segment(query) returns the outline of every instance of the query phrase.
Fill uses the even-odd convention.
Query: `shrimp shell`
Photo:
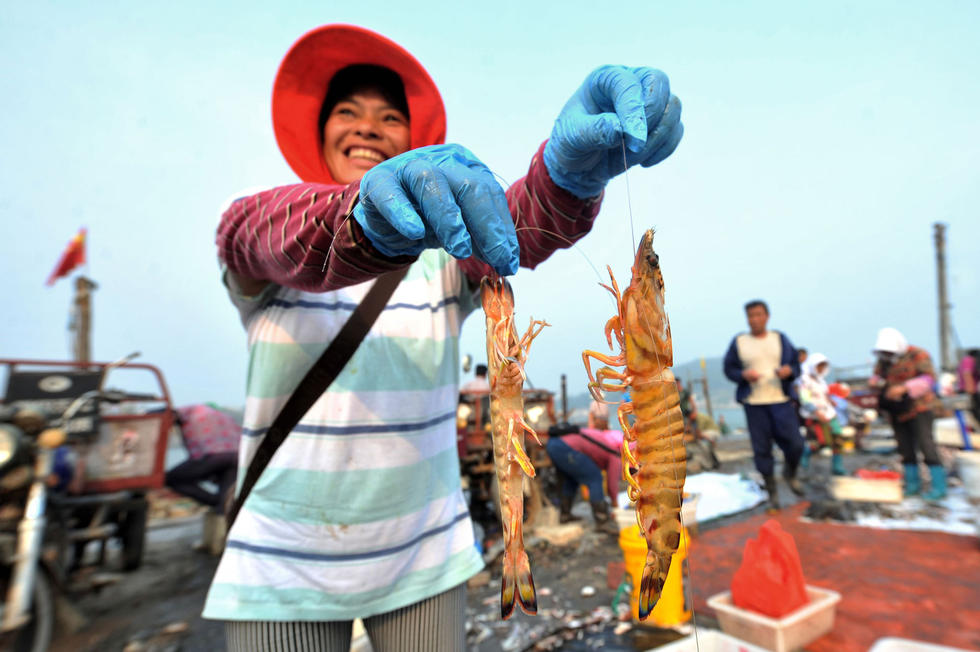
[[[500,510],[504,541],[503,568],[501,588],[501,617],[505,620],[512,616],[516,601],[525,613],[532,615],[537,612],[536,594],[530,568],[530,562],[523,543],[523,476],[535,477],[535,470],[524,448],[525,431],[537,439],[536,431],[525,421],[522,390],[525,377],[523,368],[531,342],[548,323],[532,320],[524,337],[519,337],[514,324],[514,304],[512,288],[503,278],[484,278],[481,282],[481,295],[486,321],[488,366],[490,387],[490,407],[495,469],[499,490]]]
[[[602,285],[615,297],[618,313],[606,323],[606,339],[612,350],[615,335],[620,355],[612,356],[589,350],[583,352],[583,359],[590,380],[589,390],[597,400],[603,401],[601,391],[631,391],[631,402],[620,403],[617,413],[623,432],[623,476],[630,499],[636,504],[637,521],[648,548],[640,585],[639,618],[645,620],[658,600],[666,579],[672,557],[679,547],[682,528],[680,517],[683,487],[686,475],[686,454],[683,439],[683,421],[675,378],[670,368],[673,364],[671,330],[664,306],[664,285],[658,257],[652,248],[653,229],[644,234],[636,253],[630,284],[622,294],[609,267],[611,286]],[[590,358],[606,365],[593,374]],[[630,449],[631,442],[637,443],[635,455]],[[622,372],[611,367],[626,367]],[[630,426],[629,415],[636,419]]]

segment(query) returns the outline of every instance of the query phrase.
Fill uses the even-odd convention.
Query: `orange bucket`
[[[692,617],[684,595],[682,570],[683,562],[687,555],[690,539],[686,528],[682,527],[680,543],[677,552],[673,555],[665,584],[658,601],[645,622],[654,624],[660,627],[672,627],[689,621]],[[626,570],[632,580],[632,589],[630,597],[630,607],[633,620],[639,622],[638,611],[640,583],[647,553],[647,543],[641,535],[637,524],[620,530],[619,543],[623,552]]]

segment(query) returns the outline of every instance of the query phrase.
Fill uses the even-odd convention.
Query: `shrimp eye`
[[[659,268],[659,258],[658,254],[651,252],[650,256],[648,256],[647,261],[653,268]]]

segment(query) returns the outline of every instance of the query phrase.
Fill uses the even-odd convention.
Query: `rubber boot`
[[[604,500],[601,500],[590,503],[595,521],[595,527],[596,531],[618,537],[619,533],[619,529],[617,524],[611,516],[608,503]]]
[[[581,521],[580,517],[572,515],[571,510],[575,497],[574,495],[568,496],[562,495],[559,506],[560,513],[559,514],[559,523],[563,524],[570,522]]]
[[[904,496],[914,496],[919,494],[921,490],[921,485],[918,466],[917,464],[904,464],[905,480],[903,492]]]
[[[831,469],[832,475],[837,476],[843,476],[847,475],[846,469],[844,467],[841,454],[835,454],[832,456]]]
[[[929,491],[923,495],[923,499],[930,501],[936,501],[945,497],[947,493],[947,481],[945,468],[940,465],[929,466],[931,477],[931,487]]]
[[[801,458],[799,468],[804,471],[808,470],[810,461],[811,453],[810,444],[806,443],[803,448],[803,452]]]
[[[803,496],[805,492],[802,484],[795,471],[788,466],[784,466],[783,475],[787,484],[795,495],[799,496]]]
[[[770,475],[764,476],[765,484],[765,488],[769,496],[766,508],[767,512],[774,512],[779,510],[780,506],[778,496],[778,490],[774,476]]]

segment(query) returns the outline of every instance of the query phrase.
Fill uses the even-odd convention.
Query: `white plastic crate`
[[[955,453],[956,461],[956,467],[960,478],[963,484],[968,497],[974,499],[980,499],[980,451],[975,450],[973,451],[959,451]]]
[[[970,652],[961,648],[956,648],[906,639],[891,637],[886,637],[876,641],[869,650],[869,652]]]
[[[725,633],[714,630],[698,630],[696,633],[655,649],[647,652],[766,652],[765,649],[738,639]]]
[[[876,479],[868,479],[844,476],[832,477],[831,484],[831,493],[835,499],[859,502],[901,503],[903,499],[902,486],[900,480]]]
[[[708,598],[707,605],[716,611],[722,631],[737,638],[775,652],[787,652],[801,648],[832,630],[837,603],[841,600],[840,593],[807,585],[806,590],[809,600],[807,604],[779,619],[773,618],[738,607],[733,604],[730,590]]]

